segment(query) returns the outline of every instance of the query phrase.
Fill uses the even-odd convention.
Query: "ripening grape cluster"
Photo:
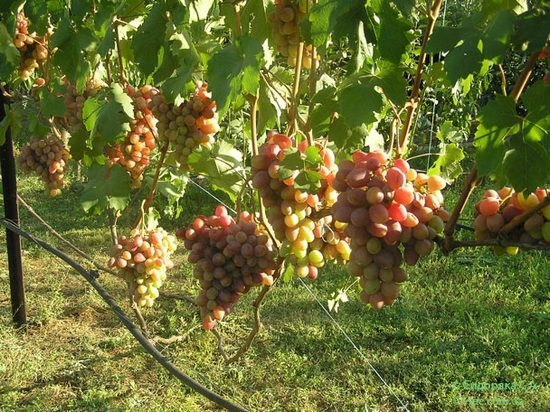
[[[130,122],[130,130],[125,137],[124,141],[104,149],[110,166],[117,164],[126,169],[131,176],[131,188],[139,188],[143,179],[143,174],[145,170],[150,163],[150,156],[156,145],[155,136],[157,132],[156,127],[157,121],[149,107],[149,103],[152,101],[153,97],[159,94],[159,90],[149,85],[145,85],[137,90],[130,86],[126,87],[126,93],[133,99],[134,105],[134,118]]]
[[[63,141],[52,135],[49,135],[42,139],[33,137],[28,145],[23,146],[18,157],[18,162],[22,169],[27,172],[34,171],[43,179],[47,186],[51,196],[56,196],[60,194],[64,184],[64,175],[66,163],[70,157],[70,155]]]
[[[168,234],[163,228],[157,228],[141,234],[137,229],[132,231],[130,237],[120,236],[113,248],[108,264],[110,268],[117,269],[120,277],[124,279],[134,290],[134,301],[140,306],[151,307],[159,294],[159,290],[166,278],[168,270],[174,267],[170,257],[177,247],[177,241],[175,236]]]
[[[82,93],[78,93],[75,86],[71,84],[65,77],[64,81],[66,89],[64,96],[64,102],[66,110],[63,118],[65,125],[70,132],[74,133],[84,128],[83,119],[83,109],[86,99],[91,96],[95,96],[103,86],[103,85],[94,79],[89,79],[86,83],[86,88]]]
[[[495,239],[499,237],[501,229],[515,217],[533,209],[548,197],[548,190],[540,187],[533,193],[515,192],[511,187],[504,187],[499,190],[486,190],[481,199],[475,205],[477,215],[474,221],[475,238],[479,240]],[[520,244],[533,245],[550,243],[550,206],[546,206],[534,213],[523,223],[505,235],[508,240]],[[494,246],[495,253],[500,254],[505,252],[511,255],[517,254],[519,249],[517,246]]]
[[[214,140],[214,135],[219,131],[218,116],[215,102],[211,98],[211,94],[207,89],[207,83],[198,81],[194,93],[189,99],[177,106],[167,102],[162,94],[156,94],[148,105],[158,120],[157,127],[160,139],[170,142],[170,155],[182,169],[187,169],[187,159],[190,154],[201,145],[210,148]]]
[[[407,275],[402,266],[403,261],[414,266],[420,257],[428,255],[434,249],[434,238],[444,230],[444,222],[450,216],[443,206],[443,197],[441,191],[447,183],[439,176],[428,176],[411,168],[406,160],[398,158],[391,162],[383,151],[375,151],[368,153],[357,151],[352,154],[352,159],[341,162],[333,183],[334,188],[340,192],[338,199],[332,207],[334,218],[339,222],[347,224],[344,232],[350,239],[351,252],[347,269],[353,276],[358,276],[361,289],[361,299],[375,308],[379,309],[394,302],[399,295],[399,284],[407,280]]]
[[[322,209],[328,209],[336,201],[337,193],[330,184],[337,170],[334,161],[334,153],[328,148],[319,148],[319,154],[324,161],[317,171],[321,177],[321,187],[318,193],[308,193],[294,187],[295,176],[280,178],[280,163],[284,160],[286,151],[295,145],[290,136],[270,131],[267,141],[260,146],[258,155],[252,157],[252,184],[258,191],[268,211],[268,219],[274,230],[276,237],[282,241],[280,255],[287,258],[294,265],[295,275],[315,279],[318,275],[318,270],[327,261],[338,259],[343,262],[349,258],[350,249],[340,226],[333,219],[331,215],[316,217],[316,212]],[[305,141],[299,145],[299,151],[303,154],[308,147]]]
[[[31,77],[35,69],[48,58],[47,40],[47,36],[39,36],[35,33],[29,33],[28,28],[30,24],[23,12],[19,12],[17,16],[16,25],[16,32],[14,40],[14,44],[20,53],[20,60],[19,75],[22,80],[26,80]]]
[[[287,58],[287,61],[290,66],[296,66],[298,51],[298,46],[301,40],[299,28],[299,24],[307,14],[312,5],[311,0],[276,0],[274,9],[268,16],[268,20],[272,27],[272,36],[276,45],[277,51]],[[303,50],[302,63],[303,68],[310,69],[312,65],[312,45],[305,45]]]
[[[229,215],[226,208],[220,205],[216,209],[215,214],[209,217],[198,216],[189,227],[180,230],[175,234],[184,240],[184,247],[190,251],[188,261],[194,265],[194,277],[200,281],[201,290],[196,300],[201,312],[202,324],[205,329],[211,329],[231,311],[234,304],[254,286],[263,285],[271,286],[274,281],[273,276],[277,267],[276,254],[273,249],[273,243],[265,231],[255,222],[250,214],[242,212],[237,222]]]

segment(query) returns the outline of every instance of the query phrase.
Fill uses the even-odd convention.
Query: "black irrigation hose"
[[[210,400],[232,412],[247,412],[242,407],[238,406],[206,388],[184,373],[166,358],[162,354],[148,339],[117,304],[113,297],[97,282],[98,272],[94,270],[88,271],[81,266],[62,252],[41,240],[34,237],[20,228],[9,220],[4,218],[0,221],[6,228],[35,243],[64,261],[73,268],[89,282],[125,326],[148,353],[160,364],[174,376],[183,383]]]

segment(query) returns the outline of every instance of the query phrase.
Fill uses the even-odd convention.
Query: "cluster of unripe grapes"
[[[441,191],[447,183],[439,176],[428,176],[412,169],[406,160],[399,158],[391,162],[383,151],[375,151],[368,153],[357,151],[352,154],[352,159],[341,162],[333,183],[334,188],[340,192],[337,202],[332,206],[333,215],[336,220],[347,225],[344,232],[350,239],[351,252],[348,264],[348,270],[353,276],[358,276],[361,289],[361,299],[375,308],[379,309],[394,302],[399,295],[399,284],[407,280],[407,275],[402,266],[403,261],[414,266],[420,257],[428,255],[434,249],[434,238],[444,230],[444,222],[449,218],[449,214],[443,207],[443,197]]]
[[[298,51],[298,46],[301,40],[299,25],[300,21],[304,19],[312,5],[311,0],[276,0],[274,9],[268,16],[268,20],[272,27],[272,36],[276,45],[277,51],[287,58],[288,65],[296,66]],[[312,45],[304,46],[302,61],[302,67],[309,69],[312,65]]]
[[[94,79],[89,79],[86,83],[86,88],[82,93],[78,93],[75,86],[73,85],[65,78],[64,81],[66,90],[64,94],[64,102],[66,110],[63,117],[63,121],[68,130],[72,133],[76,132],[84,128],[83,119],[83,109],[86,99],[91,96],[95,96],[103,86],[103,85],[98,82]]]
[[[501,235],[501,229],[515,217],[531,211],[548,198],[548,189],[538,188],[534,193],[516,192],[511,187],[504,187],[497,191],[491,189],[484,192],[482,198],[475,205],[477,215],[474,221],[475,238],[479,240],[496,239]],[[520,244],[533,245],[550,243],[550,204],[530,215],[525,221],[503,236],[508,240]],[[506,253],[512,255],[517,254],[519,250],[518,246],[493,246],[496,254]]]
[[[209,217],[197,216],[191,225],[176,232],[176,236],[183,239],[185,248],[189,250],[188,261],[194,265],[194,276],[200,283],[201,290],[196,299],[201,314],[202,324],[205,329],[211,329],[231,311],[234,304],[254,286],[265,285],[269,286],[273,284],[275,271],[277,267],[276,253],[273,249],[273,243],[264,229],[258,225],[250,214],[242,211],[237,222],[228,214],[227,209],[221,205],[216,208],[215,214]]]
[[[170,143],[170,156],[183,170],[188,168],[187,160],[189,155],[200,146],[210,148],[214,140],[214,135],[219,131],[218,116],[215,102],[211,98],[211,93],[207,91],[207,83],[198,81],[194,93],[189,99],[177,106],[167,102],[162,94],[156,94],[148,105],[158,120],[157,126],[159,138]]]
[[[134,301],[141,307],[151,307],[159,294],[159,289],[166,279],[167,271],[174,266],[170,256],[177,249],[177,241],[175,236],[168,234],[162,227],[157,229],[144,232],[135,229],[131,232],[130,237],[120,236],[114,246],[108,263],[109,267],[118,270],[118,274],[130,285]]]
[[[50,195],[55,196],[59,195],[64,185],[64,175],[66,164],[70,157],[70,154],[62,140],[53,135],[49,135],[42,139],[33,137],[28,145],[23,146],[18,157],[18,162],[22,169],[27,172],[34,171],[39,175],[46,184]]]
[[[295,143],[288,135],[270,131],[267,141],[259,147],[259,153],[252,158],[252,184],[258,191],[268,211],[268,219],[275,232],[276,237],[282,241],[280,254],[292,263],[297,276],[314,278],[318,277],[318,269],[328,261],[338,259],[342,262],[348,260],[350,251],[349,246],[342,232],[342,227],[329,215],[317,217],[319,211],[328,209],[336,201],[337,193],[330,184],[337,170],[334,160],[334,154],[329,148],[319,147],[319,154],[324,163],[315,172],[319,173],[321,178],[321,187],[317,193],[308,193],[294,187],[296,175],[281,178],[280,171],[281,163],[285,158],[288,149],[294,147]],[[304,141],[297,146],[299,151],[303,156],[309,145]]]
[[[42,63],[46,61],[48,57],[47,41],[48,35],[43,36],[39,36],[35,33],[29,33],[28,28],[30,24],[23,12],[19,12],[17,16],[16,25],[16,32],[14,40],[14,44],[20,53],[20,60],[19,75],[22,80],[26,80],[31,77],[35,69],[39,67]]]
[[[110,166],[117,164],[125,168],[131,176],[131,188],[139,188],[143,179],[143,174],[145,170],[150,163],[150,156],[156,145],[155,137],[157,133],[156,126],[157,121],[149,107],[149,103],[152,101],[153,97],[159,94],[159,90],[149,85],[145,85],[137,90],[130,86],[126,87],[126,93],[133,99],[134,105],[134,118],[130,122],[130,130],[125,137],[124,141],[110,147],[105,147],[105,152]]]

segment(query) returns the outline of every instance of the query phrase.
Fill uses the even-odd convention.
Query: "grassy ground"
[[[330,313],[353,342],[355,349],[300,282],[276,285],[261,310],[264,327],[251,348],[238,363],[226,365],[219,354],[215,337],[200,328],[196,309],[187,302],[162,297],[145,315],[153,335],[184,337],[180,342],[158,348],[172,361],[200,383],[251,411],[401,411],[397,396],[412,411],[550,411],[550,291],[548,254],[537,252],[521,252],[518,256],[497,258],[488,250],[460,250],[445,258],[437,252],[417,266],[409,269],[410,279],[404,286],[402,296],[393,306],[377,313],[358,302],[356,286],[346,289],[351,300]],[[220,409],[178,382],[153,361],[86,282],[61,261],[30,242],[22,241],[29,326],[19,331],[12,327],[4,236],[0,242],[0,381],[0,411],[125,411],[136,408],[152,411],[215,411]],[[40,183],[32,177],[19,180],[21,196],[60,233],[99,262],[104,263],[111,240],[105,216],[86,216],[79,210],[76,192],[69,190],[60,198],[52,199],[43,196]],[[237,309],[220,327],[227,352],[234,353],[252,326],[251,296],[238,303]],[[336,290],[348,287],[351,281],[340,266],[324,270],[317,281],[306,283],[324,305]],[[193,295],[197,289],[180,249],[177,268],[165,286],[165,291]],[[22,228],[75,256],[21,208]],[[128,312],[124,284],[109,274],[99,279]],[[189,202],[189,208],[209,202],[198,194]],[[161,222],[171,229],[183,225],[183,217],[180,222]],[[380,374],[388,385],[383,384],[376,373]]]

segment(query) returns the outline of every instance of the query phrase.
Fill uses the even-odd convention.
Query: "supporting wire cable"
[[[381,374],[368,359],[363,353],[360,349],[332,315],[329,311],[317,297],[313,291],[305,282],[302,278],[297,278],[322,309],[327,316],[352,346],[354,349],[382,383],[388,390],[394,398],[398,401],[405,411],[409,412],[409,410],[403,401],[399,397],[383,377]]]
[[[68,256],[62,252],[45,242],[33,236],[20,228],[10,220],[3,218],[0,221],[6,228],[33,242],[44,249],[53,254],[65,262],[86,279],[110,308],[117,316],[121,322],[148,353],[162,366],[171,374],[181,382],[220,406],[231,412],[246,412],[246,410],[205,387],[186,374],[171,362],[158,350],[132,321],[118,305],[113,297],[101,286],[97,280],[98,273],[94,270],[88,271]]]

